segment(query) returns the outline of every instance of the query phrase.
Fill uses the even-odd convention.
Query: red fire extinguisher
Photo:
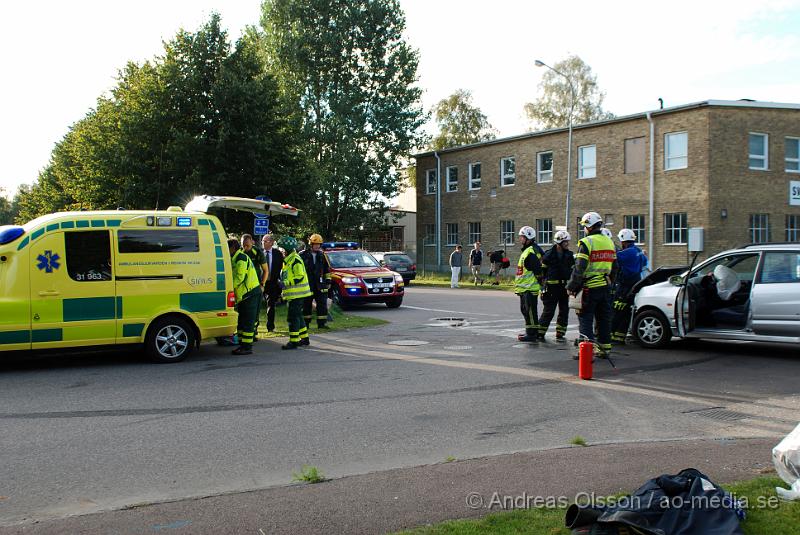
[[[593,358],[593,342],[589,341],[584,341],[579,344],[579,376],[581,379],[588,380],[592,378],[593,374],[593,366],[592,362]]]

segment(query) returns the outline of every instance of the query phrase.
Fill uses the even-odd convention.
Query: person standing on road
[[[474,279],[474,286],[479,283],[483,286],[484,282],[480,275],[480,271],[482,262],[483,254],[481,250],[481,243],[478,241],[474,243],[474,249],[470,252],[469,259],[469,266]]]
[[[640,281],[648,263],[647,257],[635,244],[637,236],[631,229],[624,228],[619,232],[618,237],[622,248],[617,254],[618,273],[615,282],[615,287],[613,299],[613,307],[614,313],[611,331],[611,340],[613,344],[624,345],[630,322],[632,300],[630,295],[634,285]]]
[[[256,316],[261,298],[261,286],[251,259],[240,249],[239,241],[231,238],[228,242],[229,252],[231,256],[235,301],[238,314],[237,332],[240,344],[238,348],[233,351],[233,355],[247,355],[252,353],[252,345],[255,332]]]
[[[278,240],[278,244],[286,253],[280,278],[283,298],[287,303],[287,320],[289,331],[289,342],[281,348],[287,350],[295,349],[302,345],[310,345],[307,328],[303,316],[303,305],[304,299],[312,295],[304,263],[296,251],[297,245],[297,240],[290,236],[283,236]]]
[[[274,332],[275,328],[275,310],[281,295],[281,290],[279,282],[283,264],[283,255],[280,250],[274,247],[274,238],[272,234],[268,234],[262,237],[262,245],[267,265],[267,275],[264,288],[264,302],[266,306],[266,314],[267,328],[268,332]]]
[[[525,334],[518,335],[519,341],[528,342],[535,342],[539,340],[538,317],[538,297],[540,290],[540,281],[542,268],[541,263],[542,254],[541,249],[535,242],[535,230],[529,226],[523,226],[518,232],[518,241],[522,249],[518,263],[515,280],[515,292],[520,298],[520,309],[525,321]]]
[[[319,329],[328,329],[326,324],[328,313],[327,301],[331,278],[330,268],[321,249],[323,240],[320,234],[312,234],[309,238],[309,246],[300,254],[305,266],[312,295],[304,299],[303,312],[306,326],[310,327],[313,317],[313,303],[316,302],[316,321]]]
[[[586,229],[587,235],[579,241],[578,250],[575,256],[575,264],[567,288],[568,293],[573,296],[582,291],[581,309],[578,314],[580,335],[582,339],[594,342],[595,355],[602,358],[607,357],[611,349],[610,330],[611,316],[610,287],[613,280],[616,256],[614,243],[601,232],[603,223],[601,216],[595,212],[587,212],[579,223]],[[597,341],[595,343],[594,326],[595,316],[597,317],[598,331]]]
[[[241,241],[242,251],[250,258],[255,268],[263,296],[265,287],[265,283],[268,276],[268,268],[264,253],[255,243],[253,237],[249,234],[242,234]],[[260,323],[260,312],[262,303],[262,299],[258,299],[258,308],[256,312],[254,328],[254,335],[253,342],[257,341],[258,330]]]
[[[458,285],[463,262],[462,245],[457,245],[449,258],[449,265],[451,269],[451,288],[458,288]]]
[[[544,340],[550,323],[558,306],[558,316],[556,322],[556,340],[561,341],[565,340],[569,314],[569,297],[566,289],[566,285],[570,277],[575,262],[573,252],[569,250],[570,234],[565,230],[559,230],[554,237],[554,246],[546,252],[542,259],[542,265],[544,273],[544,286],[541,296],[543,310],[539,320],[539,333],[540,339]]]

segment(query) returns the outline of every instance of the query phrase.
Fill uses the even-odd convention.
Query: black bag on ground
[[[745,516],[736,499],[697,470],[691,468],[683,470],[678,475],[663,475],[648,481],[630,496],[606,501],[610,505],[574,504],[568,508],[565,519],[566,527],[571,528],[574,535],[743,535],[739,523],[739,516]]]

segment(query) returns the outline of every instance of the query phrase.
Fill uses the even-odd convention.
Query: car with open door
[[[644,347],[657,348],[666,346],[672,337],[788,343],[800,343],[800,243],[754,244],[720,253],[666,281],[639,289],[634,301],[632,330],[635,340]],[[730,284],[721,290],[720,274],[726,274],[736,284]]]

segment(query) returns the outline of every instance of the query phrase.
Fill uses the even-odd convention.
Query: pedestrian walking
[[[237,333],[240,345],[237,349],[233,350],[233,355],[247,355],[252,353],[252,345],[255,332],[255,326],[256,316],[261,298],[261,287],[255,269],[251,260],[241,249],[239,241],[231,238],[228,242],[229,252],[231,256],[233,279],[235,302],[235,306],[238,313],[237,328]]]
[[[618,237],[622,248],[617,253],[617,260],[618,268],[614,288],[612,305],[613,309],[613,315],[611,333],[612,344],[624,345],[630,323],[632,299],[631,292],[635,284],[640,281],[647,267],[648,260],[645,254],[635,244],[637,236],[631,229],[624,228],[619,232]]]
[[[539,340],[538,317],[538,296],[540,291],[541,263],[541,249],[535,242],[535,230],[529,226],[523,226],[518,232],[518,241],[522,249],[518,262],[515,280],[515,293],[520,297],[520,309],[525,321],[525,334],[518,335],[519,341],[528,342],[535,342]]]
[[[261,289],[262,297],[264,293],[266,280],[268,276],[268,268],[264,252],[260,247],[256,246],[253,237],[249,234],[242,234],[241,241],[242,251],[250,258],[255,268]],[[260,312],[262,305],[261,297],[258,301],[258,307],[256,311],[254,329],[254,335],[253,342],[257,341],[259,325],[260,325]]]
[[[275,314],[276,308],[281,296],[280,279],[283,263],[283,255],[279,249],[275,247],[274,237],[271,233],[262,237],[262,245],[267,265],[267,276],[264,288],[264,303],[266,306],[266,319],[268,332],[274,332],[275,328]]]
[[[573,252],[569,248],[571,237],[567,230],[561,230],[555,233],[553,247],[545,253],[542,259],[542,266],[544,274],[544,282],[541,297],[543,308],[539,321],[539,336],[543,341],[557,307],[559,313],[556,322],[556,340],[561,341],[565,340],[569,314],[569,296],[566,289],[566,285],[571,275],[575,261]]]
[[[579,223],[586,229],[587,235],[579,241],[573,270],[566,289],[572,296],[582,291],[581,309],[578,314],[580,338],[594,342],[595,355],[602,358],[607,357],[611,349],[610,331],[611,319],[610,288],[614,274],[616,256],[614,242],[601,233],[603,222],[601,216],[595,212],[587,212]],[[597,319],[598,336],[595,341],[594,327],[595,315]]]
[[[310,345],[308,331],[303,316],[303,300],[312,295],[304,263],[297,252],[297,240],[290,236],[283,236],[278,240],[278,244],[286,253],[281,274],[282,297],[287,303],[287,320],[289,331],[289,341],[281,349],[291,350],[303,345]]]
[[[458,288],[463,259],[462,249],[461,245],[457,245],[449,258],[449,265],[451,269],[451,288]]]
[[[474,285],[484,284],[484,280],[481,276],[480,271],[483,257],[483,253],[481,249],[481,243],[477,240],[474,244],[474,248],[470,252],[468,264],[474,279]]]

